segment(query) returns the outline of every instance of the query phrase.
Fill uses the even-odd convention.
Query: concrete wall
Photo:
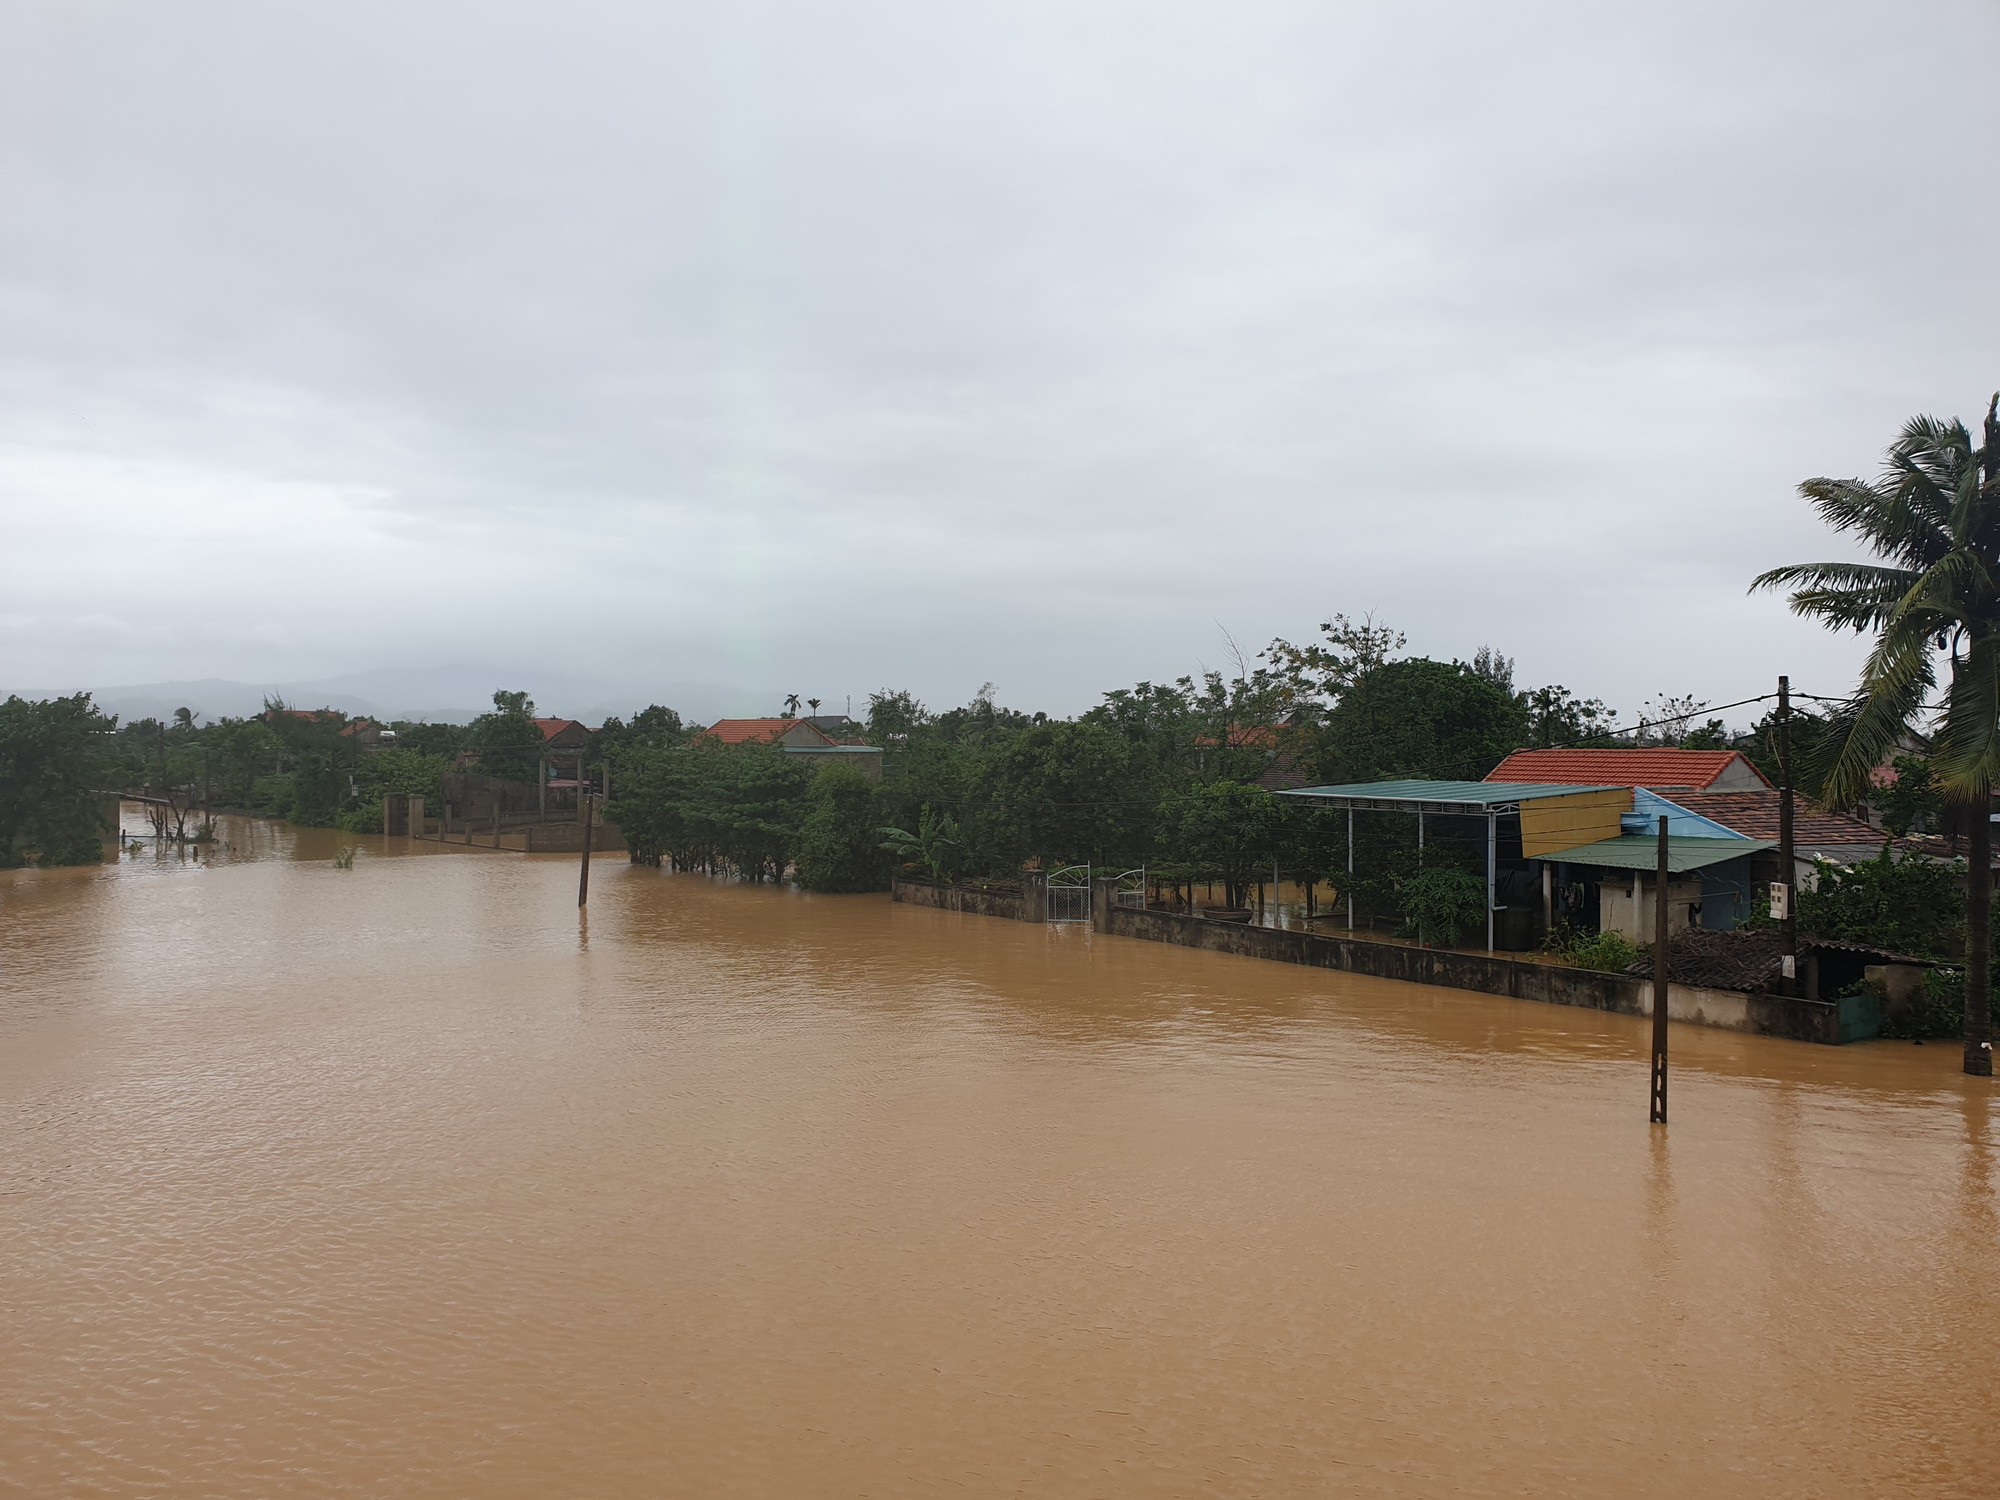
[[[1483,955],[1423,949],[1364,940],[1219,922],[1171,912],[1102,906],[1100,929],[1111,934],[1410,982],[1640,1016],[1651,1015],[1651,982],[1633,977]],[[1838,1007],[1832,1003],[1671,985],[1668,1000],[1670,1018],[1725,1029],[1831,1044],[1843,1040]]]
[[[1112,881],[1093,881],[1092,918],[1095,930],[1112,935],[1407,982],[1637,1016],[1652,1014],[1651,980],[1514,959],[1211,920],[1195,915],[1116,904]],[[1698,1025],[1832,1045],[1873,1035],[1868,1016],[1835,1003],[1670,984],[1668,995],[1669,1018]],[[891,888],[895,901],[1018,920],[1032,907],[1036,872],[1030,872],[1024,893],[990,892],[898,878]]]
[[[1023,891],[1001,889],[986,891],[964,886],[934,884],[928,881],[898,878],[892,882],[892,899],[897,902],[1023,921],[1026,904]]]
[[[1599,928],[1604,931],[1617,931],[1638,944],[1651,945],[1655,924],[1654,895],[1657,877],[1652,871],[1638,873],[1640,895],[1635,913],[1632,872],[1602,870],[1599,885]],[[1703,884],[1698,872],[1668,878],[1669,934],[1689,929],[1690,908],[1703,902]]]
[[[420,826],[412,822],[410,836],[452,847],[498,849],[529,853],[582,853],[584,828],[579,824],[563,822],[514,827],[504,826],[496,832],[490,824],[477,827],[457,826],[441,834],[437,819],[430,819]],[[623,853],[628,848],[621,832],[615,825],[593,823],[591,843],[592,853]]]

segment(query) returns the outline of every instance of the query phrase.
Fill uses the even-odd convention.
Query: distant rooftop
[[[796,730],[805,730],[808,736],[832,744],[832,738],[808,719],[797,717],[722,719],[701,732],[704,737],[711,737],[723,744],[772,743]]]
[[[1561,782],[1606,786],[1687,788],[1697,790],[1754,790],[1771,788],[1768,779],[1738,751],[1655,747],[1595,749],[1528,749],[1513,751],[1486,779],[1498,782],[1524,781]]]

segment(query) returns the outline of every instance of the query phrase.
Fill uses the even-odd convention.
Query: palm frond
[[[1894,755],[1900,737],[1921,712],[1935,685],[1935,671],[1927,637],[1911,629],[1890,629],[1878,640],[1865,666],[1862,683],[1854,697],[1833,712],[1821,752],[1824,762],[1823,798],[1831,806],[1850,806],[1868,793],[1873,770]]]
[[[1858,589],[1878,586],[1901,594],[1920,575],[1918,570],[1849,562],[1825,562],[1790,565],[1768,570],[1752,581],[1750,592],[1802,583],[1825,589]]]
[[[1888,619],[1922,575],[1912,570],[1853,563],[1829,562],[1793,565],[1767,571],[1752,582],[1751,591],[1798,585],[1787,602],[1793,613],[1821,620],[1833,628],[1867,629]]]
[[[2000,777],[2000,640],[1990,634],[1979,637],[1954,665],[1940,726],[1933,738],[1933,763],[1940,783],[1951,800],[1975,806],[1983,816],[1988,795]]]

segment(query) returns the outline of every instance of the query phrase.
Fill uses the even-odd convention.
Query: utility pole
[[[588,883],[592,837],[592,817],[594,802],[587,782],[584,778],[584,770],[579,756],[579,794],[584,800],[583,848],[581,858],[578,903],[580,911],[587,906]]]
[[[1658,840],[1656,864],[1656,882],[1652,1043],[1651,1054],[1650,1121],[1664,1125],[1667,1120],[1669,967],[1668,962],[1669,912],[1668,893],[1670,848],[1667,816],[1658,818]]]
[[[1790,712],[1789,678],[1782,674],[1778,679],[1777,746],[1780,777],[1779,828],[1780,890],[1774,888],[1772,895],[1783,902],[1780,913],[1781,992],[1792,997],[1798,993],[1794,829],[1794,782],[1789,728]]]

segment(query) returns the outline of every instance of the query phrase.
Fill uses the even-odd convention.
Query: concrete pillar
[[[1094,877],[1091,882],[1091,925],[1095,931],[1108,932],[1110,911],[1114,903],[1114,894],[1117,883],[1116,877]]]
[[[1022,876],[1023,896],[1023,920],[1038,923],[1046,923],[1048,919],[1047,872],[1037,869],[1024,871]]]
[[[425,826],[426,813],[425,800],[422,796],[412,796],[409,800],[409,834],[413,837],[423,837],[426,831]]]
[[[382,831],[385,838],[390,836],[392,832],[392,794],[385,794],[383,801],[383,822]]]

